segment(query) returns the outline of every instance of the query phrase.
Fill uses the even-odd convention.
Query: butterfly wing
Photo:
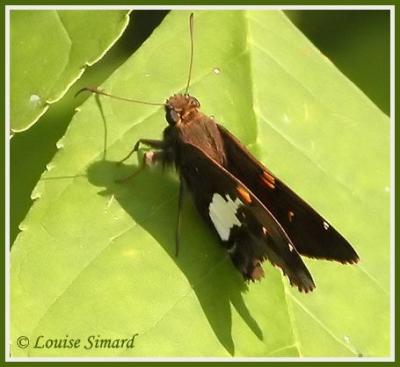
[[[359,259],[357,253],[345,238],[311,207],[266,168],[226,129],[220,125],[217,125],[223,139],[227,161],[227,169],[247,186],[268,209],[281,225],[299,253],[309,257],[334,260],[344,263],[356,263]]]
[[[279,266],[288,277],[292,285],[296,285],[300,291],[310,291],[315,287],[312,277],[292,242],[274,216],[246,186],[246,185],[200,149],[189,143],[181,142],[179,147],[180,159],[179,165],[180,172],[192,194],[197,208],[201,214],[215,229],[231,257],[232,261],[242,274],[245,279],[254,280],[261,278],[264,274],[260,264],[267,258],[273,264]]]

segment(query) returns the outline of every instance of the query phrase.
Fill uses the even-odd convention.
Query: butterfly
[[[212,118],[200,112],[200,102],[188,93],[193,60],[193,13],[190,18],[191,52],[189,74],[185,93],[172,95],[163,104],[146,102],[113,96],[96,88],[84,88],[86,91],[119,99],[148,104],[163,106],[168,126],[164,129],[162,140],[150,139],[140,139],[122,162],[140,149],[140,145],[145,145],[153,149],[144,153],[140,168],[130,178],[149,165],[175,166],[180,178],[179,205],[177,224],[177,254],[179,246],[180,209],[184,192],[189,191],[197,209],[207,224],[218,235],[221,244],[227,251],[233,263],[245,280],[258,281],[265,275],[261,264],[266,260],[279,267],[288,278],[291,284],[304,292],[312,291],[315,287],[313,278],[302,259],[302,255],[318,259],[334,260],[346,264],[353,264],[359,262],[359,257],[349,242],[326,220],[259,161],[251,153],[236,137]]]

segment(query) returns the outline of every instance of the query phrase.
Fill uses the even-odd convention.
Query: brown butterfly
[[[360,258],[346,239],[341,235],[321,216],[281,181],[250,153],[229,131],[201,112],[199,100],[188,94],[193,60],[193,13],[190,18],[191,52],[189,74],[185,93],[173,95],[162,104],[145,102],[113,96],[95,88],[84,88],[83,90],[119,99],[154,105],[162,105],[165,109],[168,125],[164,131],[162,140],[140,139],[129,154],[121,162],[139,150],[140,144],[146,145],[154,149],[145,153],[139,171],[149,165],[158,163],[164,166],[176,166],[180,179],[179,210],[185,189],[191,192],[195,204],[202,217],[218,235],[236,267],[246,280],[259,280],[264,274],[261,264],[266,258],[273,264],[279,266],[292,283],[301,291],[309,292],[315,288],[314,282],[300,255],[321,259],[334,260],[344,263],[357,263]],[[180,209],[177,224],[177,254],[179,245]]]

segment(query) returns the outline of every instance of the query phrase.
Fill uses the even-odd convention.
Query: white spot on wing
[[[324,221],[323,224],[325,230],[328,230],[330,226],[327,222]]]
[[[209,214],[212,221],[220,237],[223,241],[227,241],[229,239],[230,233],[231,228],[235,225],[241,226],[241,224],[236,215],[239,206],[241,205],[241,201],[237,198],[233,202],[229,195],[227,199],[223,198],[220,194],[216,193],[213,197],[209,207]]]
[[[289,242],[288,244],[290,253],[291,252],[292,252],[294,248],[293,247]]]

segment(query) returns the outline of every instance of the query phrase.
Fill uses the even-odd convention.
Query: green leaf
[[[139,138],[159,138],[166,125],[162,108],[124,102],[103,97],[89,99],[75,116],[65,137],[59,143],[60,149],[34,191],[35,202],[24,222],[11,254],[11,327],[13,356],[289,356],[386,356],[390,353],[389,258],[389,120],[306,39],[280,11],[206,11],[195,13],[195,51],[193,75],[190,92],[200,100],[203,112],[212,115],[238,137],[271,169],[332,223],[355,247],[361,258],[358,266],[345,266],[331,262],[306,259],[318,287],[312,294],[299,294],[276,269],[265,263],[266,279],[246,286],[212,233],[204,224],[188,198],[184,203],[180,256],[174,258],[178,184],[176,174],[155,168],[144,172],[123,184],[114,183],[115,178],[127,176],[137,167],[137,163],[118,166],[114,163],[125,155]],[[102,87],[109,93],[159,103],[173,93],[182,92],[186,83],[189,53],[188,12],[177,11],[170,14],[152,36]],[[49,338],[81,338],[84,345],[89,335],[99,335],[103,338],[129,338],[137,332],[134,349],[34,349],[32,345],[39,334]],[[29,336],[32,346],[22,350],[14,344],[19,335]]]
[[[69,10],[53,11],[12,10],[10,20],[11,32],[11,128],[13,132],[27,130],[48,109],[49,105],[60,99],[74,82],[81,76],[87,66],[96,63],[120,36],[129,22],[128,11],[73,11]]]

